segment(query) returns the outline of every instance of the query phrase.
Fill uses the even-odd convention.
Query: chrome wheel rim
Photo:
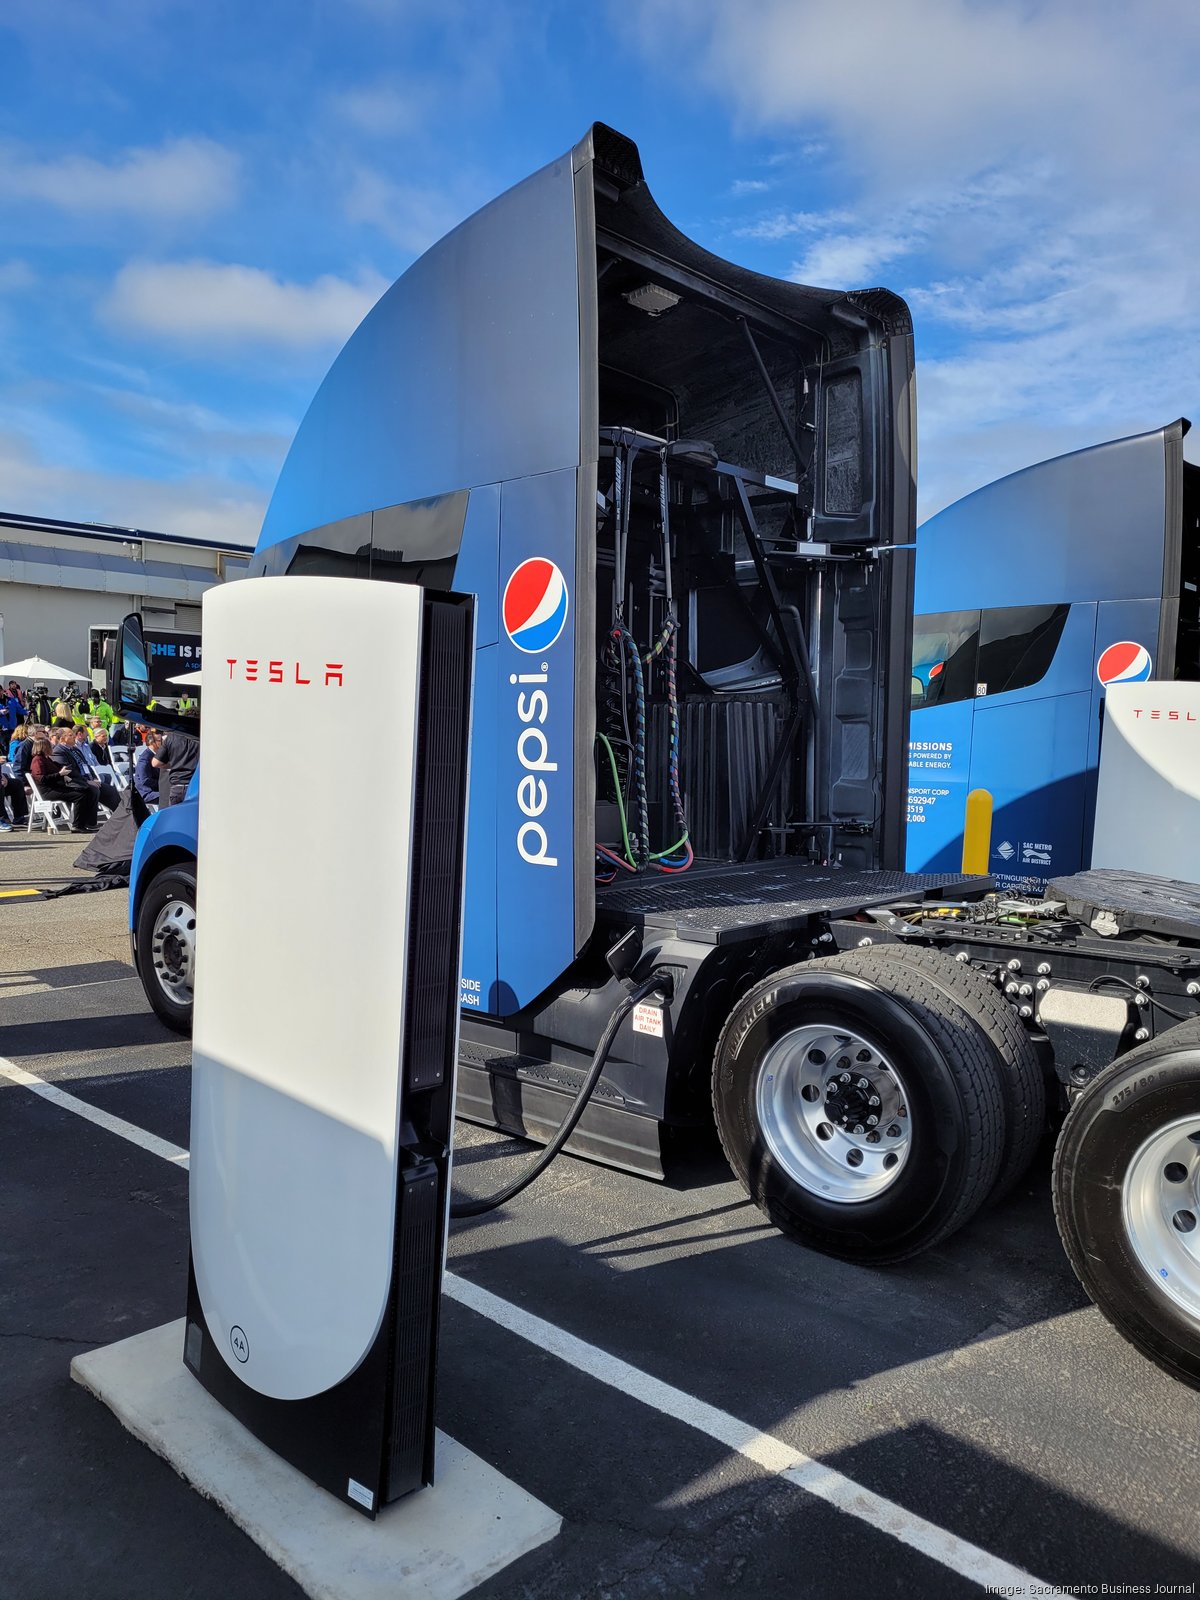
[[[815,1023],[789,1032],[771,1046],[762,1060],[756,1088],[756,1108],[762,1133],[774,1159],[799,1186],[818,1196],[848,1205],[874,1198],[891,1188],[905,1168],[911,1147],[909,1100],[904,1082],[890,1060],[871,1041],[851,1031]]]
[[[151,961],[161,988],[174,1004],[192,1004],[193,994],[196,916],[194,907],[181,899],[170,899],[160,910],[156,918],[151,939]]]
[[[1151,1135],[1133,1156],[1126,1171],[1122,1194],[1123,1225],[1135,1258],[1154,1285],[1193,1320],[1200,1320],[1200,1116],[1177,1119]]]

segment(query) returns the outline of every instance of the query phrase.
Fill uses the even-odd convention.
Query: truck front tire
[[[1006,1143],[1005,1100],[993,1047],[976,1019],[955,999],[906,964],[865,951],[808,962],[778,973],[748,992],[730,1015],[717,1046],[713,1084],[714,1112],[724,1152],[751,1197],[782,1232],[825,1253],[870,1264],[888,1264],[909,1258],[949,1235],[975,1212],[996,1184]]]
[[[196,884],[194,871],[175,865],[156,875],[145,889],[137,914],[136,943],[139,975],[152,1009],[169,1028],[188,1036],[192,1030],[196,909]]]
[[[1056,1219],[1067,1254],[1082,1285],[1109,1322],[1144,1355],[1178,1379],[1200,1389],[1200,1019],[1193,1019],[1126,1054],[1085,1088],[1066,1118],[1056,1149],[1053,1186]]]

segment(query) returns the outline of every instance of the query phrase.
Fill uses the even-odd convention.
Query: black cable
[[[623,548],[624,520],[624,479],[623,464],[624,460],[619,442],[614,441],[613,481],[614,529],[614,621],[623,620],[625,561]]]
[[[573,1132],[599,1080],[609,1052],[622,1022],[638,1002],[656,990],[665,995],[669,993],[671,979],[666,973],[655,972],[624,996],[612,1014],[598,1042],[589,1068],[564,1119],[548,1144],[520,1176],[491,1196],[451,1203],[450,1218],[459,1219],[482,1215],[498,1207],[527,1187],[548,1167]]]
[[[668,613],[673,613],[673,586],[670,543],[669,500],[669,487],[667,461],[667,451],[665,446],[661,454],[660,477],[660,519],[661,523],[666,597]]]
[[[1140,989],[1128,980],[1117,974],[1101,974],[1089,983],[1089,991],[1094,992],[1106,984],[1116,984],[1128,990],[1134,995],[1144,995],[1149,1004],[1177,1021],[1190,1021],[1192,1016],[1174,1010],[1145,990]]]

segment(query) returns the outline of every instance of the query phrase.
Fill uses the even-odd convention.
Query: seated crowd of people
[[[120,802],[122,767],[139,795],[150,808],[178,803],[184,796],[198,761],[198,741],[187,733],[165,733],[120,719],[103,697],[95,694],[63,695],[52,701],[42,685],[27,692],[12,680],[0,690],[0,833],[28,824],[29,804],[26,788],[30,779],[42,801],[62,801],[70,810],[72,832],[96,832],[101,805],[113,812]]]

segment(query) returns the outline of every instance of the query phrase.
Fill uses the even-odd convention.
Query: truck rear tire
[[[1144,1355],[1178,1379],[1200,1389],[1200,1019],[1193,1018],[1123,1056],[1084,1090],[1067,1116],[1056,1147],[1053,1186],[1056,1221],[1071,1264],[1082,1285],[1109,1322]]]
[[[136,942],[139,975],[151,1006],[164,1023],[179,1034],[188,1035],[192,1032],[196,907],[196,884],[194,872],[182,866],[171,866],[154,877],[144,891],[137,915]]]
[[[966,963],[954,959],[942,951],[906,944],[873,946],[874,955],[902,962],[920,973],[970,1013],[993,1047],[1006,1115],[1006,1134],[1000,1169],[989,1203],[1003,1199],[1027,1172],[1047,1128],[1046,1079],[1032,1039],[1012,1009],[992,983]]]
[[[955,999],[904,963],[866,951],[816,960],[780,972],[751,989],[731,1012],[717,1046],[712,1084],[716,1122],[725,1154],[751,1197],[783,1233],[825,1253],[870,1264],[892,1264],[917,1254],[952,1233],[979,1208],[997,1181],[1005,1140],[1004,1099],[994,1050],[976,1020]]]

